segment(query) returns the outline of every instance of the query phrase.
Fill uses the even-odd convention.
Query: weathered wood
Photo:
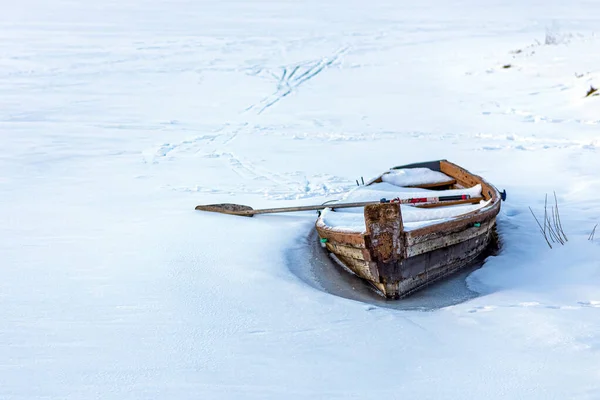
[[[195,206],[195,209],[201,211],[216,212],[225,214],[243,216],[252,217],[254,213],[252,207],[237,204],[225,203],[219,204],[201,205]]]
[[[371,261],[369,251],[364,248],[359,248],[348,246],[343,245],[339,243],[327,241],[325,244],[328,250],[334,253],[347,257],[356,259],[360,261]]]
[[[424,184],[414,185],[405,186],[411,188],[417,188],[430,189],[444,187],[453,185],[457,183],[456,179],[452,179],[447,181],[441,182]]]
[[[334,243],[339,244],[346,246],[360,248],[364,248],[366,247],[364,238],[362,233],[348,232],[340,232],[324,226],[322,226],[317,222],[316,229],[320,238],[328,239],[326,240],[330,243]]]
[[[452,179],[446,181],[434,183],[414,185],[409,185],[404,187],[411,188],[435,189],[445,188],[443,187],[449,187],[457,183],[456,179]],[[373,180],[370,184],[377,183],[382,183],[383,181],[382,177],[390,172],[386,172],[379,177]]]
[[[387,278],[387,276],[382,276],[382,271],[393,269],[399,263],[403,256],[404,248],[404,236],[400,205],[397,203],[387,203],[383,204],[375,205],[365,207],[364,214],[367,233],[365,236],[365,242],[372,261],[370,264],[377,270],[378,281],[382,286],[383,291],[385,295],[394,297],[398,295],[396,292],[392,293],[395,283]]]
[[[463,245],[467,250],[460,259],[451,259],[447,253],[440,254],[439,258],[445,260],[437,263],[437,265],[430,265],[428,269],[410,278],[404,279],[399,281],[397,290],[399,294],[398,298],[405,297],[426,286],[431,284],[444,277],[456,272],[466,265],[468,265],[484,251],[486,247],[490,245],[491,239],[491,233],[485,233],[487,234],[470,240],[470,242]],[[422,260],[416,260],[415,265],[423,265]],[[472,242],[476,242],[480,239],[478,244]],[[457,251],[461,251],[459,248]]]
[[[446,201],[438,203],[430,203],[418,204],[418,203],[414,205],[415,207],[424,208],[431,208],[447,206],[467,204],[475,204],[480,202],[484,198],[480,197],[475,197],[468,199],[462,200]]]
[[[394,267],[379,271],[380,277],[380,281],[384,279],[391,282],[400,282],[415,277],[422,280],[427,280],[427,273],[438,268],[442,268],[446,266],[464,265],[480,253],[489,243],[490,235],[490,231],[484,231],[479,235],[465,241],[405,259]]]
[[[374,263],[358,260],[354,258],[345,256],[338,254],[334,253],[340,262],[344,263],[344,266],[360,277],[372,282],[379,282],[379,276],[378,269]]]
[[[467,187],[471,187],[477,184],[483,183],[483,179],[473,174],[468,172],[464,169],[456,165],[445,160],[440,161],[440,166],[441,172],[447,175],[454,177],[457,181],[459,183]]]
[[[391,264],[395,263],[401,258],[403,250],[403,227],[400,204],[396,203],[382,203],[384,204],[370,205],[365,207],[364,214],[366,229],[365,242],[369,251],[371,259],[379,265]]]
[[[475,223],[482,223],[495,218],[500,209],[500,202],[498,201],[483,209],[481,209],[455,218],[443,223],[431,225],[416,229],[407,232],[407,245],[411,245],[462,231]]]
[[[457,180],[457,183],[471,187],[477,184],[482,184],[482,195],[486,200],[493,199],[494,201],[498,201],[500,195],[496,188],[491,185],[480,176],[473,174],[461,167],[446,160],[442,160],[440,163],[440,170],[447,175],[451,176]]]
[[[486,247],[489,242],[489,232],[481,232],[481,234],[465,241],[433,251],[421,254],[407,259],[402,266],[399,278],[405,279],[411,276],[416,276],[420,273],[439,268],[445,265],[459,265],[467,262],[471,260],[482,250]]]
[[[482,234],[482,232],[486,232],[495,224],[495,220],[488,220],[487,222],[479,223],[479,226],[472,225],[458,232],[448,234],[435,238],[415,244],[407,245],[407,249],[406,253],[407,257],[411,257],[453,245],[460,243]]]

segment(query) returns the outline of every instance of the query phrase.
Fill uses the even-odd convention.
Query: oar
[[[257,214],[276,213],[302,211],[321,210],[327,208],[348,208],[363,207],[367,205],[389,202],[383,198],[379,203],[374,201],[366,202],[339,203],[303,206],[262,209],[255,210],[251,207],[244,205],[225,203],[219,204],[199,205],[194,208],[197,210],[222,213],[227,214],[250,217]],[[480,197],[472,198],[468,195],[458,195],[456,196],[446,196],[423,198],[397,199],[392,200],[392,202],[397,202],[401,204],[415,204],[418,206],[435,206],[438,202],[440,206],[445,205],[451,205],[473,203],[479,202],[482,198]]]

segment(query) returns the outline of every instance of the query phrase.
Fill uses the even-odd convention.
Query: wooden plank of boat
[[[495,221],[495,217],[498,213],[500,208],[500,202],[493,204],[486,210],[480,211],[476,213],[469,213],[450,220],[441,225],[432,225],[412,230],[407,233],[407,244],[412,245],[437,238],[460,232],[478,223],[484,223],[491,219]]]
[[[371,259],[380,265],[384,265],[397,262],[404,250],[402,240],[403,227],[400,204],[396,203],[386,203],[366,206],[364,212],[366,227],[365,242]]]
[[[481,232],[487,232],[496,221],[490,220],[483,223],[473,224],[469,227],[452,234],[450,233],[418,243],[413,243],[406,246],[406,257],[408,258],[460,243],[481,235]]]
[[[432,189],[437,188],[445,187],[449,187],[457,183],[456,179],[451,179],[451,180],[440,182],[433,183],[429,183],[414,185],[405,186],[405,187],[412,188]]]
[[[348,247],[361,248],[366,248],[364,238],[362,234],[347,232],[336,231],[335,229],[329,228],[325,226],[321,226],[317,225],[316,228],[321,239],[325,239],[326,243],[334,243],[343,245]]]
[[[445,247],[437,251],[426,253],[419,256],[409,258],[403,266],[404,277],[399,277],[399,282],[397,290],[397,298],[405,297],[426,286],[459,270],[472,261],[482,253],[489,244],[489,237],[485,236],[491,233],[484,233],[482,237],[477,237],[461,243],[451,246]]]
[[[350,246],[345,245],[338,242],[332,241],[326,241],[325,245],[329,251],[342,256],[352,258],[357,260],[366,261],[371,261],[371,257],[369,251],[367,251],[365,247],[361,248]]]
[[[442,204],[443,203],[431,203],[419,204],[415,204],[416,207],[423,208],[445,207],[448,206],[468,204],[476,204],[485,199],[482,197],[475,197],[468,199],[451,201],[447,201]]]
[[[371,282],[378,282],[380,279],[378,275],[379,271],[375,263],[369,262],[364,261],[334,253],[339,261],[347,268],[355,274],[364,279]]]

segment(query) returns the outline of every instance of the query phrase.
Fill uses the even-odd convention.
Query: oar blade
[[[253,217],[253,208],[248,206],[236,204],[226,203],[221,204],[199,205],[195,207],[196,210],[221,213],[235,215]]]

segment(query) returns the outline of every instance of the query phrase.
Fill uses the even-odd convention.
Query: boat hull
[[[465,186],[481,183],[487,197],[493,201],[483,210],[474,212],[440,223],[413,230],[404,231],[403,227],[400,204],[384,203],[365,207],[366,232],[340,232],[318,222],[316,228],[321,239],[327,249],[350,271],[369,282],[384,296],[391,299],[402,298],[433,282],[453,273],[469,265],[490,246],[496,244],[496,217],[500,209],[500,197],[496,189],[481,178],[449,162],[444,160],[427,164],[428,168],[436,166]]]

